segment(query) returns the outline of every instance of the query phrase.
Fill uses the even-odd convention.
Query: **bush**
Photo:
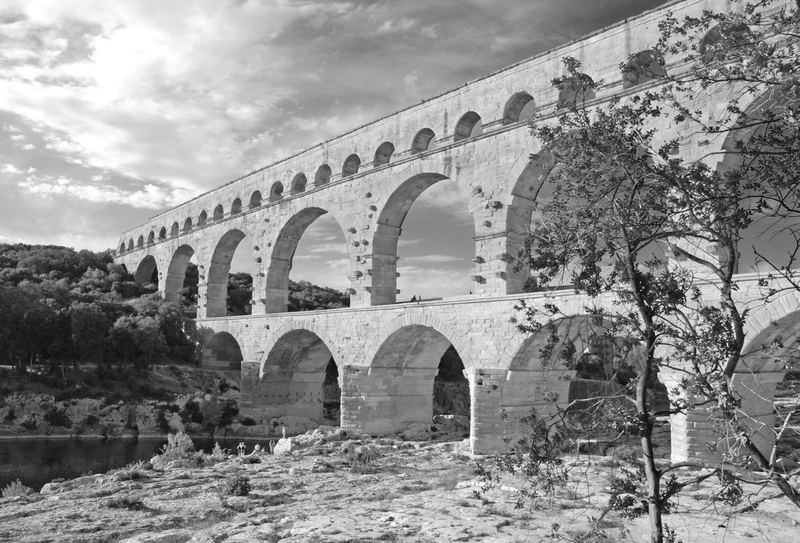
[[[156,423],[157,427],[165,433],[169,433],[170,429],[169,423],[165,415],[164,409],[159,408],[157,412],[156,419]]]
[[[243,417],[239,420],[240,424],[244,426],[252,426],[256,425],[256,421],[252,418],[247,416]]]
[[[195,452],[195,447],[193,442],[189,436],[182,432],[167,435],[168,442],[163,447],[160,455],[164,461],[187,459],[193,456]]]
[[[198,403],[192,400],[186,402],[184,407],[179,413],[182,422],[186,423],[190,422],[199,423],[203,422],[203,416],[200,412],[200,409]]]
[[[232,496],[247,496],[251,490],[251,486],[248,477],[241,475],[234,475],[227,478],[223,492],[225,495]]]
[[[145,506],[141,498],[123,497],[118,498],[111,498],[105,502],[106,507],[114,509],[126,509],[134,511],[140,511],[145,509]]]
[[[65,410],[60,410],[52,406],[45,414],[43,418],[48,423],[53,426],[58,426],[66,428],[72,428],[72,422],[66,414]]]
[[[2,498],[9,498],[19,496],[26,496],[33,493],[33,489],[22,484],[19,479],[11,483],[2,490]]]

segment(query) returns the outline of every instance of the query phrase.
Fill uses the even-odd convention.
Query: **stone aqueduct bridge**
[[[556,117],[557,92],[549,82],[562,72],[561,58],[569,55],[582,61],[585,72],[601,84],[592,102],[601,104],[614,96],[631,94],[658,83],[623,76],[618,64],[633,54],[646,51],[666,8],[638,16],[355,130],[245,176],[162,213],[122,235],[116,260],[135,273],[137,280],[146,284],[156,272],[164,298],[177,301],[189,260],[195,256],[199,271],[198,325],[234,336],[243,351],[241,410],[259,420],[290,414],[320,418],[325,367],[332,354],[339,368],[343,427],[371,433],[387,433],[431,418],[433,380],[442,354],[452,343],[463,360],[471,391],[471,444],[473,453],[497,453],[522,429],[517,419],[544,402],[545,391],[554,391],[566,400],[565,370],[551,369],[538,353],[545,337],[524,335],[517,330],[513,306],[522,297],[541,304],[542,294],[520,294],[526,273],[512,263],[544,193],[539,193],[550,169],[530,162],[530,154],[539,151],[525,121],[535,113],[543,124]],[[442,180],[451,179],[468,198],[474,224],[473,295],[432,302],[401,304],[396,303],[397,243],[406,213],[423,190]],[[307,226],[326,212],[334,217],[345,236],[351,269],[349,309],[287,313],[289,273],[295,249]],[[250,244],[254,255],[252,316],[226,317],[226,290],[232,255],[240,243]],[[748,337],[755,347],[797,323],[798,298],[792,293],[754,312]],[[783,374],[763,361],[757,361],[758,383],[750,373],[740,377],[755,424],[771,423],[773,388]],[[672,417],[673,459],[703,455],[709,430],[701,416]],[[699,141],[691,127],[664,123],[659,129],[665,139],[682,136],[680,152],[689,160],[702,160],[727,147],[726,141]],[[564,320],[565,338],[584,341],[593,322],[583,315],[590,301],[568,292],[556,294],[565,312],[575,316]],[[726,9],[724,0],[676,2],[668,7],[677,15],[699,14],[702,9]],[[739,295],[753,297],[756,282],[748,280]],[[680,72],[680,59],[667,59],[666,71]],[[697,107],[720,108],[719,94]]]

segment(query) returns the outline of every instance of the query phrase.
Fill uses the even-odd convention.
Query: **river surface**
[[[46,483],[57,478],[68,479],[91,473],[100,473],[127,465],[138,460],[149,460],[166,442],[166,438],[114,439],[87,438],[77,439],[23,439],[0,439],[0,490],[13,481],[19,478],[23,484],[38,490]],[[241,441],[245,442],[249,453],[256,443],[268,450],[268,439],[224,439],[194,438],[195,448],[209,452],[217,440],[223,448],[234,450]]]

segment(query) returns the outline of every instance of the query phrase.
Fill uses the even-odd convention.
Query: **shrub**
[[[193,442],[189,436],[182,432],[167,435],[168,442],[163,447],[160,455],[164,461],[183,459],[187,459],[193,456],[195,452],[195,447]]]
[[[240,418],[239,423],[244,426],[252,426],[256,425],[256,421],[252,418],[247,416]]]
[[[223,491],[224,494],[230,496],[247,496],[251,489],[249,478],[245,476],[236,474],[227,478]]]
[[[19,479],[11,483],[2,490],[2,498],[9,498],[19,496],[26,496],[33,493],[33,489],[22,484]]]
[[[179,413],[181,420],[185,423],[192,422],[197,423],[201,423],[203,420],[203,416],[200,412],[199,406],[197,402],[191,400],[186,403],[184,407]]]
[[[66,414],[65,410],[61,410],[54,407],[51,407],[44,415],[44,420],[53,426],[59,426],[67,428],[72,428],[72,422]]]
[[[134,511],[140,511],[146,508],[141,498],[135,498],[125,496],[127,497],[111,498],[105,502],[106,507],[114,509],[126,509]]]
[[[160,408],[159,408],[157,412],[156,419],[156,423],[157,427],[165,433],[169,433],[170,427],[169,423],[165,415],[165,410]]]

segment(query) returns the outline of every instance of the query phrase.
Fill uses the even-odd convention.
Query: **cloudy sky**
[[[1,0],[0,15],[0,242],[51,243],[98,250],[115,246],[118,234],[162,210],[251,170],[492,71],[661,3],[649,0]],[[453,277],[455,270],[469,270],[472,248],[466,211],[438,210],[436,201],[454,201],[450,190],[433,187],[413,208],[401,242],[401,288],[413,284],[426,297],[437,292],[419,281]],[[331,260],[332,229],[321,219],[301,245],[293,275]],[[467,280],[448,286],[448,295],[470,288]],[[452,232],[435,240],[422,236],[430,231]],[[420,214],[426,204],[438,212]]]

